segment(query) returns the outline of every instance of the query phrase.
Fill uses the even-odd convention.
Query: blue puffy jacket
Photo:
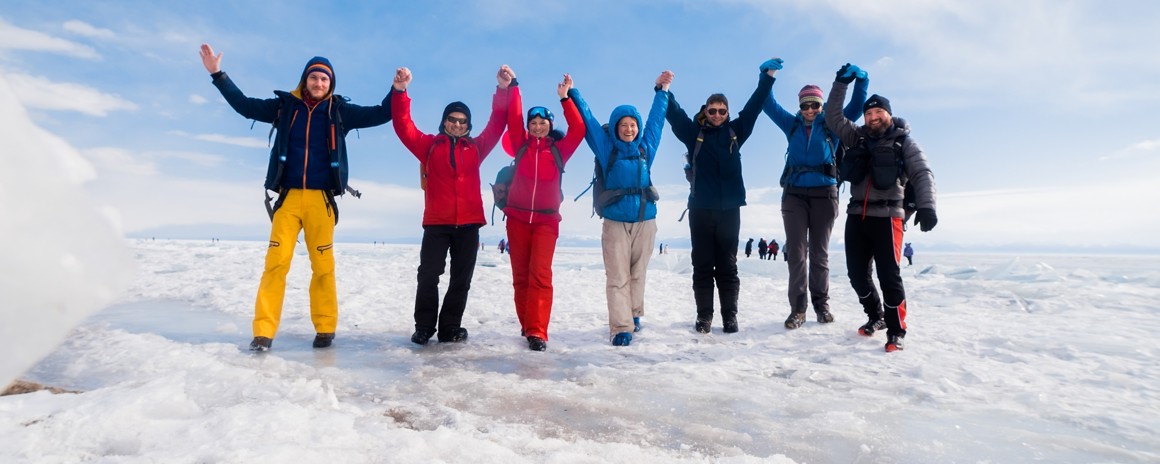
[[[785,163],[790,172],[782,187],[795,187],[806,188],[832,186],[837,184],[836,178],[808,168],[819,167],[827,164],[834,165],[834,150],[840,142],[836,136],[832,136],[831,144],[824,143],[826,136],[824,126],[825,118],[824,111],[819,113],[807,132],[801,112],[791,113],[782,107],[776,100],[771,91],[763,106],[763,111],[787,136],[788,148]],[[862,115],[862,106],[867,98],[869,80],[857,78],[850,103],[842,109],[846,119],[856,122]]]
[[[610,114],[607,131],[594,116],[577,89],[573,88],[568,92],[580,111],[586,126],[585,140],[600,164],[605,167],[606,179],[605,190],[624,189],[646,189],[652,185],[650,170],[657,153],[662,134],[669,97],[665,91],[657,90],[646,123],[642,124],[641,116],[635,107],[628,105],[617,106]],[[638,194],[630,194],[603,208],[603,216],[607,219],[623,222],[633,222],[655,219],[657,211],[655,201],[651,201]],[[615,136],[617,123],[624,117],[634,117],[639,129],[636,138],[630,142],[624,142]],[[617,153],[615,162],[609,166],[614,147]],[[644,205],[643,220],[640,214],[642,201]],[[644,160],[640,159],[643,148]]]

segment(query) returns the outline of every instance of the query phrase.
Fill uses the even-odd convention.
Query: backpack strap
[[[690,172],[689,176],[690,188],[690,197],[695,197],[696,159],[702,147],[704,136],[704,128],[702,127],[698,132],[692,153],[690,153],[689,158]],[[729,154],[733,153],[738,144],[735,132],[731,126],[727,126],[728,128],[731,141],[730,140]]]
[[[652,199],[650,192],[650,186],[638,186],[618,189],[605,189],[595,201],[599,204],[606,206],[612,204],[624,196],[631,195],[641,195],[641,210],[638,214],[638,220],[643,220],[643,213],[645,201]],[[647,159],[647,155],[643,146],[638,146],[639,153],[638,160],[638,180],[643,173],[644,163]],[[604,170],[603,175],[603,180],[606,184],[609,172],[616,159],[616,149],[614,147],[609,168]]]

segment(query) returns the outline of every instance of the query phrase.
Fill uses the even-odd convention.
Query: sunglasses
[[[800,105],[800,109],[803,110],[812,109],[816,110],[821,108],[821,104],[816,102],[811,102],[807,103],[804,103]]]
[[[529,109],[528,114],[528,121],[534,118],[538,117],[549,121],[553,121],[554,117],[551,111],[544,107],[540,106],[536,106]]]
[[[711,116],[715,115],[719,115],[724,116],[728,114],[728,108],[705,108],[705,114]]]
[[[451,116],[447,116],[446,121],[449,123],[463,125],[467,125],[468,123],[468,119],[466,118],[459,118]]]

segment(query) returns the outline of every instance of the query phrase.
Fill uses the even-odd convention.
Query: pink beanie
[[[822,90],[819,86],[810,84],[803,87],[799,93],[799,104],[810,102],[823,103],[823,95]]]

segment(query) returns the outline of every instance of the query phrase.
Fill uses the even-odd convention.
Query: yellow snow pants
[[[337,303],[333,241],[335,225],[335,214],[323,190],[290,189],[281,205],[274,214],[263,274],[260,282],[256,300],[253,327],[253,336],[274,338],[280,322],[286,286],[286,281],[298,236],[300,231],[305,231],[305,239],[311,265],[312,275],[309,287],[309,295],[311,319],[317,333],[335,333],[337,321]]]

